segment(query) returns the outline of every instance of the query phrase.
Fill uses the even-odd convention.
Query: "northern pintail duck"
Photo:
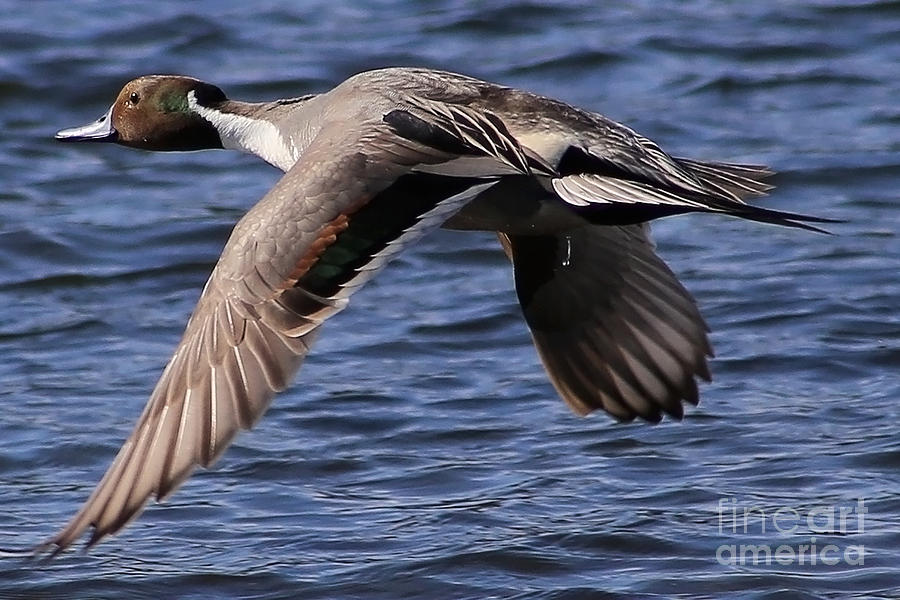
[[[58,554],[93,527],[88,547],[120,529],[140,512],[151,494],[162,500],[199,465],[211,466],[240,429],[252,427],[277,392],[287,387],[309,350],[321,323],[345,307],[351,295],[403,249],[436,227],[496,231],[514,270],[516,291],[540,358],[560,396],[580,416],[600,408],[619,420],[682,418],[683,402],[698,403],[697,377],[709,381],[707,327],[691,296],[655,252],[645,222],[658,217],[693,212],[717,213],[808,229],[823,219],[749,206],[742,200],[763,195],[772,187],[763,181],[773,173],[767,167],[673,158],[650,140],[609,119],[553,99],[452,73],[416,68],[392,68],[357,74],[326,93],[260,103],[232,101],[217,86],[184,76],[144,76],[127,83],[107,113],[91,125],[59,131],[58,140],[108,142],[146,150],[179,151],[227,148],[255,154],[286,174],[236,225],[175,350],[134,430],[88,501],[60,533],[40,547]]]

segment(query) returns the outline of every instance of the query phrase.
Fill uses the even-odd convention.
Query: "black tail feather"
[[[832,234],[827,230],[813,225],[809,223],[843,223],[843,220],[809,215],[760,207],[736,202],[722,201],[709,202],[711,212],[725,214],[748,220],[802,229],[819,233]]]

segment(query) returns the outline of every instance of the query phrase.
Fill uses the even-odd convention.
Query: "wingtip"
[[[45,565],[65,552],[73,548],[77,540],[75,539],[64,539],[58,536],[26,549],[32,560]],[[98,543],[106,537],[106,533],[99,533],[95,527],[90,537],[86,543],[81,546],[78,550],[81,554],[86,554]]]

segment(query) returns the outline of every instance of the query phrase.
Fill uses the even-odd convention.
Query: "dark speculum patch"
[[[294,285],[322,297],[332,297],[380,252],[444,200],[463,192],[483,180],[472,178],[462,178],[420,173],[403,175],[389,187],[378,194],[361,208],[348,216],[346,227],[335,236],[335,241],[326,248],[312,267]]]

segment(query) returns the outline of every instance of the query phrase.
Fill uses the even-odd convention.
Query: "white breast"
[[[197,102],[194,91],[190,91],[187,96],[189,107],[196,113],[211,123],[218,132],[224,148],[244,151],[255,155],[283,171],[289,170],[297,160],[298,156],[273,124],[267,121],[224,112],[202,106]]]

